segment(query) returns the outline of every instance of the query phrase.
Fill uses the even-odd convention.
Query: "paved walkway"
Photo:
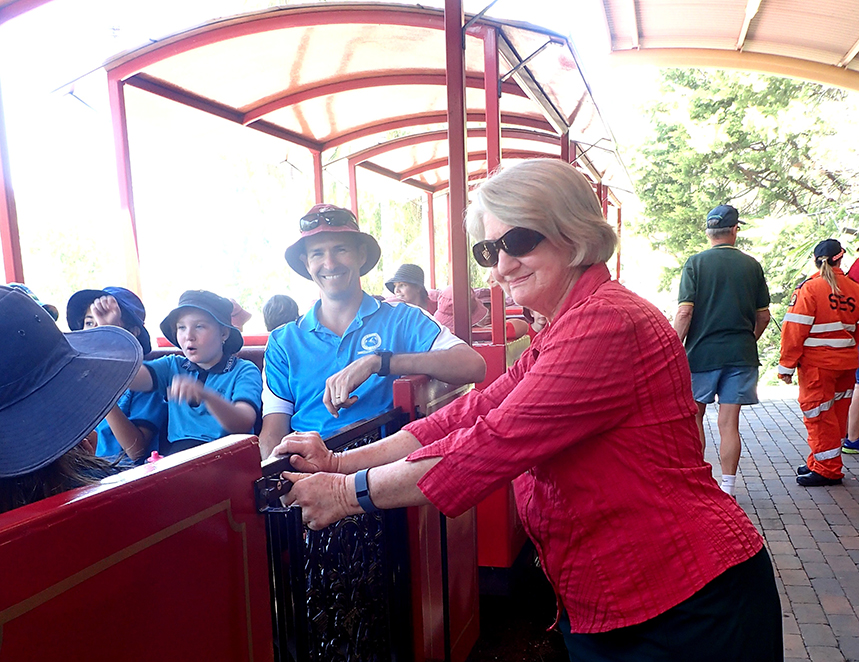
[[[785,659],[790,662],[801,660],[828,662],[859,661],[859,495],[859,455],[843,455],[845,477],[843,486],[804,488],[795,483],[795,468],[804,462],[808,452],[801,415],[791,389],[778,388],[761,392],[762,404],[742,408],[740,425],[743,447],[736,487],[737,500],[763,534],[775,565],[784,616]],[[707,438],[706,458],[713,466],[716,479],[720,476],[716,445],[712,440],[718,437],[715,407],[710,405],[705,423]]]

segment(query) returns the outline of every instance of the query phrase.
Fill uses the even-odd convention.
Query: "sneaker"
[[[826,477],[811,470],[808,474],[797,476],[796,481],[799,485],[807,487],[840,485],[843,482],[841,478],[834,479]]]
[[[842,452],[849,454],[859,454],[859,440],[855,441],[850,441],[849,439],[845,439],[842,443]]]
[[[806,464],[804,464],[798,467],[797,466],[796,472],[798,476],[803,476],[808,474],[812,472],[811,471]]]

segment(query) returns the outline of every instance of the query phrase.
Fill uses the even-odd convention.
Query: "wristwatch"
[[[369,469],[364,469],[359,471],[355,475],[355,482],[356,496],[360,506],[366,513],[373,513],[379,510],[375,505],[370,497],[368,483],[368,473]]]
[[[381,366],[376,374],[380,376],[386,376],[390,375],[390,363],[393,352],[385,350],[375,350],[373,353],[381,358]]]

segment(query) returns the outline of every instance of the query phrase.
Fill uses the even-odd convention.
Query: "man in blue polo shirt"
[[[301,237],[285,251],[286,260],[294,271],[318,284],[321,298],[305,316],[272,332],[265,353],[263,421],[260,443],[263,459],[291,431],[318,432],[323,438],[354,422],[378,415],[393,407],[392,382],[400,374],[426,374],[441,381],[458,384],[483,381],[486,365],[478,353],[418,308],[407,304],[392,305],[375,299],[362,291],[359,279],[376,265],[382,252],[373,237],[360,231],[356,218],[349,210],[325,204],[315,205],[300,221]]]

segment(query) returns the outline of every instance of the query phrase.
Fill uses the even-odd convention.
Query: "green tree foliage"
[[[645,109],[654,132],[633,161],[637,174],[638,194],[645,207],[645,220],[638,226],[655,248],[676,257],[677,265],[664,271],[661,283],[664,289],[674,288],[679,269],[689,256],[710,246],[703,229],[707,211],[723,202],[737,207],[742,218],[752,223],[741,232],[739,246],[761,258],[773,301],[773,319],[781,321],[792,289],[812,270],[811,249],[818,240],[832,236],[845,240],[842,229],[857,226],[853,173],[828,145],[836,130],[826,117],[848,112],[845,93],[822,86],[783,78],[736,72],[668,69],[663,71],[661,97]],[[761,344],[764,366],[777,364],[779,328],[772,323]]]

